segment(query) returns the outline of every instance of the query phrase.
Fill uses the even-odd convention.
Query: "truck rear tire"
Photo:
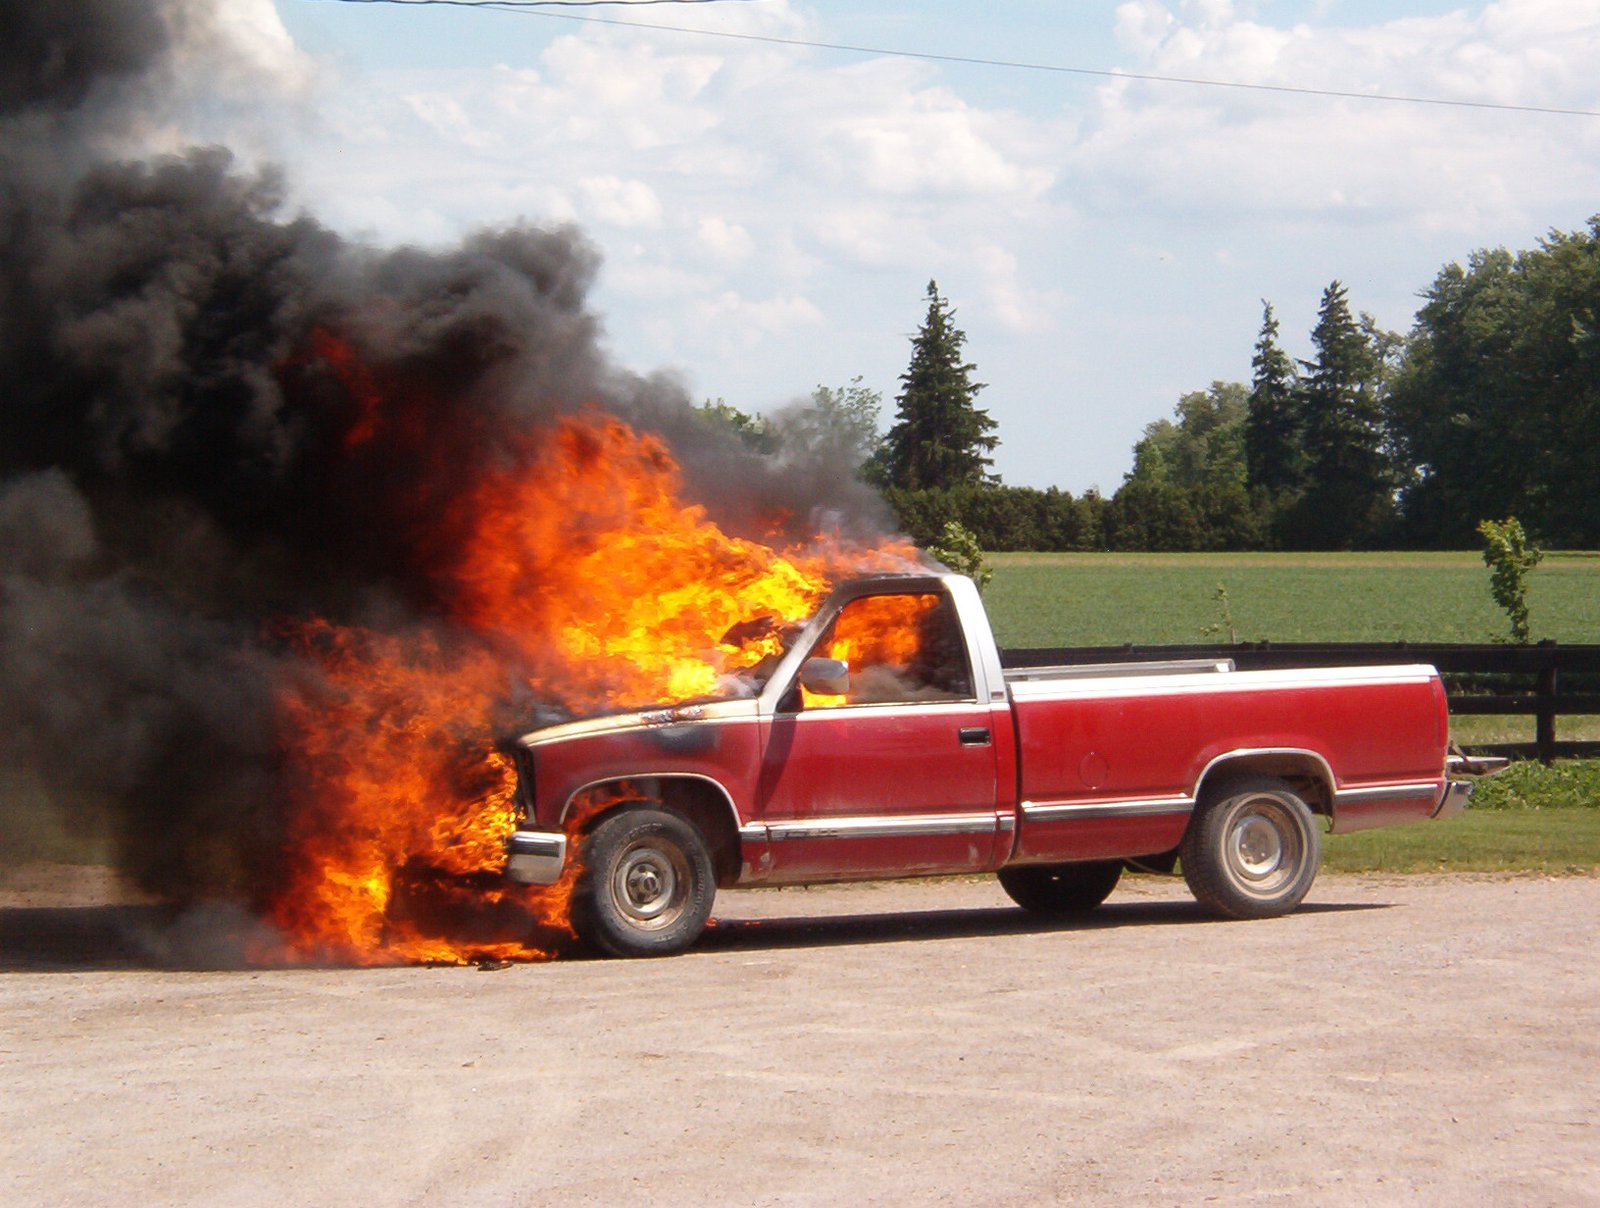
[[[572,925],[581,939],[603,953],[619,957],[664,956],[684,951],[701,935],[709,918],[715,892],[715,875],[711,856],[698,830],[677,812],[661,809],[630,809],[603,820],[580,846],[584,865],[573,894]]]
[[[1103,903],[1119,881],[1123,868],[1121,860],[1077,862],[1057,865],[1035,865],[1001,869],[997,874],[1001,885],[1014,902],[1032,913],[1049,917],[1060,917],[1086,913]]]
[[[1277,778],[1259,777],[1231,781],[1203,799],[1178,849],[1184,879],[1201,905],[1218,916],[1240,919],[1276,917],[1293,911],[1308,893],[1320,865],[1320,828],[1308,804],[1290,784]]]

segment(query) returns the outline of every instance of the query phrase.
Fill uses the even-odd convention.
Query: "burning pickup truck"
[[[1043,916],[1088,911],[1107,899],[1127,866],[1182,873],[1199,903],[1221,917],[1264,919],[1294,910],[1319,871],[1322,834],[1457,815],[1470,795],[1470,782],[1451,778],[1445,693],[1436,670],[1424,665],[1237,672],[1228,661],[1005,669],[974,584],[957,574],[882,576],[847,582],[761,663],[726,677],[721,694],[671,707],[551,725],[515,741],[520,826],[508,840],[507,876],[525,884],[554,884],[572,859],[580,862],[571,918],[580,938],[612,956],[664,955],[684,950],[704,931],[717,888],[993,872],[1016,903]]]

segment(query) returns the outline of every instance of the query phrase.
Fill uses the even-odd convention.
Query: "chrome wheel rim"
[[[1225,831],[1225,863],[1231,877],[1241,890],[1255,897],[1273,898],[1294,884],[1304,860],[1305,843],[1292,816],[1274,797],[1254,797],[1240,803],[1229,817]]]
[[[682,914],[687,900],[690,872],[686,857],[675,849],[643,844],[628,848],[617,862],[611,881],[612,895],[619,911],[635,926],[647,929],[657,929],[669,926]]]

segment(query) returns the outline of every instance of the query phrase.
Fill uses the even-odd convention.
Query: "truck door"
[[[1009,714],[977,699],[968,651],[953,604],[940,592],[868,595],[846,603],[808,656],[838,660],[848,667],[848,683],[832,694],[792,685],[772,718],[758,784],[758,807],[770,839],[768,881],[981,870],[993,866],[1001,825],[997,807],[997,724],[1010,725]]]

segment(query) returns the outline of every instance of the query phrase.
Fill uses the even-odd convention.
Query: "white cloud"
[[[1053,174],[1043,166],[1024,162],[1009,150],[1005,120],[972,109],[946,88],[924,88],[909,92],[898,88],[872,95],[850,94],[851,103],[820,119],[812,150],[831,161],[836,176],[874,195],[931,198],[978,196],[1001,200],[1013,196],[1038,197],[1052,184]]]
[[[1005,247],[989,243],[974,250],[977,266],[985,285],[987,304],[1003,327],[1013,332],[1028,335],[1041,334],[1054,329],[1058,315],[1068,304],[1069,298],[1062,290],[1030,288],[1023,283],[1017,255]]]
[[[1471,231],[1492,211],[1523,214],[1564,194],[1570,198],[1599,188],[1600,122],[1376,101],[1308,97],[1128,81],[1104,87],[1099,118],[1079,150],[1082,173],[1110,186],[1105,192],[1183,214],[1222,218],[1228,213],[1345,222],[1414,222],[1429,229]],[[1143,58],[1133,69],[1147,73],[1299,88],[1581,108],[1596,103],[1591,64],[1600,58],[1600,23],[1579,21],[1575,6],[1506,0],[1475,14],[1463,11],[1349,29],[1320,27],[1271,28],[1235,15],[1231,4],[1187,5],[1177,13],[1155,4],[1127,5],[1119,12]]]
[[[737,319],[748,322],[757,329],[776,334],[789,333],[795,326],[815,324],[822,320],[821,312],[811,301],[803,297],[790,295],[761,299],[747,299],[729,290],[718,297],[704,308],[703,314],[712,319]]]
[[[696,234],[700,244],[710,255],[721,261],[732,262],[746,259],[753,253],[755,245],[747,229],[720,216],[712,215],[700,218],[696,225]]]
[[[448,93],[432,92],[412,94],[404,98],[406,105],[416,117],[440,135],[466,148],[482,151],[498,147],[502,141],[496,133],[479,125],[458,99]]]
[[[1166,6],[1154,0],[1135,0],[1135,2],[1120,4],[1115,11],[1115,34],[1118,44],[1143,58],[1159,48],[1174,23],[1174,18]]]
[[[1600,121],[1118,80],[1094,85],[1056,75],[962,71],[909,60],[840,55],[791,46],[582,25],[496,67],[374,70],[325,79],[322,128],[303,133],[294,177],[313,211],[338,226],[388,239],[445,241],[480,223],[574,220],[606,254],[597,301],[622,359],[642,369],[677,363],[702,392],[752,407],[860,373],[892,395],[929,276],[958,307],[1002,431],[1001,468],[1010,482],[1115,483],[1135,435],[1184,391],[1247,369],[1264,295],[1277,302],[1287,340],[1331,276],[1351,282],[1353,301],[1397,327],[1442,260],[1586,218],[1600,196]],[[1272,18],[1282,4],[1141,0],[1117,5],[1111,34],[1125,71],[1288,86],[1596,108],[1600,38],[1591,0],[1500,0],[1438,15],[1331,25],[1307,3],[1297,24]],[[845,41],[787,0],[674,14],[671,23]],[[952,40],[982,30],[981,22],[950,29]]]
[[[666,325],[657,329],[669,334],[661,345],[673,346],[670,334],[681,320],[682,308],[694,301],[712,295],[726,284],[726,278],[709,266],[701,267],[687,265],[679,258],[659,255],[654,244],[633,243],[611,249],[606,266],[606,275],[615,294],[644,307]]]
[[[636,179],[624,179],[611,175],[582,178],[578,185],[588,204],[588,210],[597,221],[625,229],[654,229],[662,224],[662,204],[656,193],[648,184]]]
[[[536,105],[518,109],[507,106],[510,115],[541,123],[553,109],[561,120],[557,130],[574,137],[594,138],[638,152],[696,138],[715,122],[715,113],[697,103],[723,64],[719,56],[702,53],[672,55],[648,44],[630,43],[611,37],[594,38],[576,35],[558,39],[543,57],[545,87],[535,94]]]
[[[694,366],[714,382],[706,392],[740,396],[750,406],[809,387],[824,371],[807,365],[797,385],[783,364],[821,341],[841,363],[829,372],[843,380],[871,368],[852,349],[866,338],[864,317],[882,310],[851,276],[908,283],[883,354],[898,359],[902,327],[915,326],[915,300],[930,275],[963,289],[1009,331],[1039,331],[1060,303],[1023,250],[1067,226],[1065,206],[1050,198],[1067,124],[979,107],[933,81],[934,69],[906,61],[820,57],[797,48],[673,39],[602,28],[556,38],[537,62],[477,71],[415,70],[360,81],[364,99],[338,108],[339,121],[358,136],[315,175],[316,210],[337,223],[410,240],[440,241],[439,214],[458,213],[463,230],[475,223],[572,218],[603,247],[607,327],[627,344],[625,357],[643,369],[665,361]]]
[[[802,334],[826,326],[826,318],[817,305],[805,296],[787,294],[758,298],[747,297],[737,291],[727,290],[713,297],[698,297],[691,302],[687,316],[692,327],[704,333],[702,347],[713,348],[720,357],[745,357],[773,341],[794,342],[802,339]],[[681,341],[684,328],[679,326],[661,334],[673,344]]]

